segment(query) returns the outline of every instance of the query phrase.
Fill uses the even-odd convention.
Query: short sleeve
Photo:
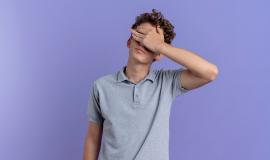
[[[100,106],[99,97],[96,85],[96,83],[95,81],[90,91],[90,95],[88,103],[88,107],[87,112],[88,120],[91,121],[98,123],[103,123],[104,119],[103,119]]]
[[[178,96],[182,95],[190,91],[182,87],[180,76],[183,71],[187,69],[183,68],[180,68],[178,69],[168,70],[164,71],[167,72],[165,78],[165,82],[166,80],[169,84],[167,85],[169,85],[171,94],[173,97],[174,98]]]

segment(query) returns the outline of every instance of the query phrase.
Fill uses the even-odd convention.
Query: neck
[[[126,68],[124,72],[128,79],[132,82],[136,84],[142,80],[149,74],[150,68],[151,67],[148,63],[148,65],[142,64],[134,64],[128,63],[126,66]]]

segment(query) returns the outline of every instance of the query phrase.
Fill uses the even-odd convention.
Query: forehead
[[[154,28],[156,27],[148,22],[143,22],[145,23],[142,23],[136,27],[139,28],[152,29],[156,29]]]

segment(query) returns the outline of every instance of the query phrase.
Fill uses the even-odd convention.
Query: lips
[[[146,52],[142,49],[137,47],[134,49],[139,50],[144,53]]]

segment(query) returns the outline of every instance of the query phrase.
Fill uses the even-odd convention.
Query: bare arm
[[[135,30],[131,29],[132,35],[134,39],[150,50],[154,53],[158,53],[165,56],[179,64],[184,66],[187,68],[180,76],[180,80],[182,87],[188,90],[194,89],[206,84],[214,80],[218,73],[218,69],[216,65],[212,63],[201,57],[195,53],[181,48],[178,48],[164,42],[164,36],[163,31],[160,27],[156,27],[156,29],[147,29],[143,27],[139,27]]]
[[[212,63],[209,62],[198,55],[190,51],[181,48],[177,48],[171,45],[165,43],[159,48],[159,52],[177,63],[182,65],[186,67],[187,69],[181,74],[180,75],[180,80],[182,83],[181,85],[186,89],[190,90],[196,88],[197,88],[210,82],[214,80],[216,77],[218,73],[218,69],[216,65]]]
[[[83,160],[97,160],[100,148],[102,136],[102,130],[103,126],[104,125],[93,122],[89,122],[88,131],[88,132],[85,139],[84,147]]]

